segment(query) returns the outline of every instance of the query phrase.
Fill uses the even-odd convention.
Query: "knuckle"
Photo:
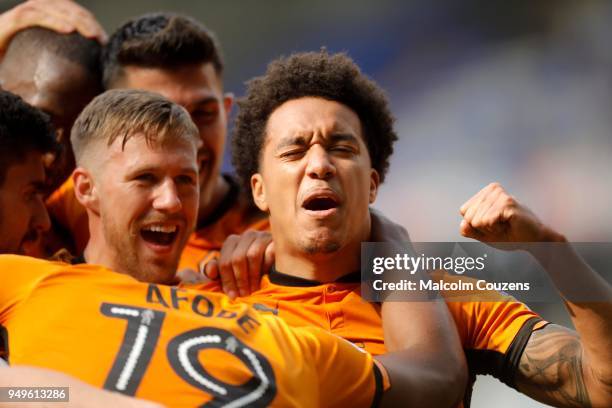
[[[516,205],[516,200],[511,196],[508,195],[504,197],[504,205],[507,207],[515,207]]]
[[[232,265],[231,259],[226,258],[219,260],[219,266],[221,269],[222,270],[231,269]]]
[[[235,268],[241,267],[245,259],[245,257],[240,255],[233,255],[230,262],[231,266]]]
[[[247,249],[247,250],[246,254],[247,258],[252,260],[258,258],[262,255],[264,251],[264,247],[262,245],[254,244]]]
[[[232,276],[228,274],[221,273],[221,278],[222,284],[224,288],[230,288],[234,286]]]

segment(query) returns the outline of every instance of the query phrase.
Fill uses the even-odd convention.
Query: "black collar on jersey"
[[[84,257],[84,254],[80,254],[80,255],[75,257],[70,260],[70,263],[73,265],[83,264],[87,263]]]
[[[270,269],[269,278],[271,283],[282,286],[297,287],[312,287],[325,284],[318,281],[306,279],[285,274],[276,270],[274,266]],[[361,274],[359,270],[338,278],[334,283],[359,283],[361,279]]]
[[[227,211],[231,209],[238,198],[240,191],[240,187],[238,183],[231,175],[227,174],[222,174],[222,176],[229,185],[229,190],[225,196],[222,200],[217,206],[208,218],[198,223],[196,229],[200,229],[210,225],[218,221]]]

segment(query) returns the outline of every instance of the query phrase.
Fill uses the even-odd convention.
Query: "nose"
[[[182,205],[175,182],[171,178],[167,178],[164,182],[160,184],[154,193],[155,195],[153,202],[153,208],[161,212],[172,213],[176,213],[182,209]]]
[[[33,210],[31,221],[32,224],[31,227],[41,232],[45,232],[51,229],[51,223],[49,215],[42,199],[42,198],[36,200],[35,208]]]
[[[306,172],[309,177],[326,180],[332,178],[336,173],[336,168],[333,162],[330,160],[330,156],[324,147],[318,144],[314,144],[309,150],[307,154],[307,167]]]

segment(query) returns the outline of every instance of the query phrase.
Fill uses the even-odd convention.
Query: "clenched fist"
[[[463,217],[460,227],[460,232],[463,236],[476,239],[483,242],[505,242],[516,243],[565,241],[564,237],[543,224],[529,209],[522,205],[513,197],[507,193],[499,183],[491,183],[480,191],[461,206],[460,213]]]

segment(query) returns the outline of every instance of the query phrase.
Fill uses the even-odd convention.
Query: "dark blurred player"
[[[38,255],[36,251],[41,235],[50,228],[50,221],[43,201],[45,181],[44,156],[50,153],[54,154],[58,147],[54,139],[54,134],[48,119],[44,114],[27,104],[18,96],[6,91],[0,91],[0,253],[24,254],[33,256]]]
[[[29,1],[1,15],[1,22],[12,27],[12,31],[3,31],[0,37],[0,42],[6,43],[6,49],[0,64],[0,87],[19,95],[31,105],[49,114],[55,127],[62,150],[49,169],[48,178],[49,191],[53,191],[69,176],[74,167],[74,159],[69,140],[69,133],[75,119],[86,104],[101,91],[101,74],[100,61],[101,45],[94,39],[88,39],[78,33],[58,33],[50,29],[39,27],[26,27],[26,23],[34,24],[34,18],[44,22],[44,18],[49,19],[48,12],[62,6],[66,1],[33,2],[43,10],[28,19],[27,11],[33,7]],[[48,25],[53,28],[57,28],[59,23],[51,21]],[[68,24],[69,14],[63,17],[62,24]]]

